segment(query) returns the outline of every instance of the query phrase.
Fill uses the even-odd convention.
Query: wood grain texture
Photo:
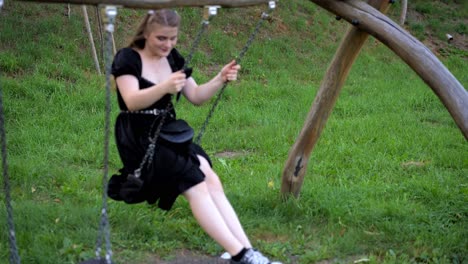
[[[295,143],[291,149],[282,174],[282,179],[281,194],[284,196],[292,195],[298,197],[302,187],[310,155],[322,132],[335,104],[349,73],[352,66],[369,36],[369,34],[351,25],[340,44],[338,49],[328,68],[304,125]],[[374,6],[383,11],[388,9],[389,4],[389,0],[370,0],[369,4]]]

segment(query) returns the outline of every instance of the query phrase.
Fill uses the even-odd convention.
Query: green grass
[[[384,46],[371,38],[354,66],[326,127],[312,154],[300,198],[283,201],[279,193],[282,170],[289,151],[302,127],[327,67],[347,26],[307,0],[282,1],[271,22],[266,23],[242,63],[243,70],[239,81],[229,86],[207,129],[202,142],[224,184],[226,192],[255,246],[287,264],[293,255],[299,263],[313,263],[325,260],[335,263],[351,263],[357,259],[368,258],[371,263],[463,263],[468,261],[468,144],[441,101],[414,72]],[[95,73],[80,7],[73,5],[71,18],[63,16],[65,5],[30,4],[8,1],[0,14],[0,84],[4,97],[9,162],[16,233],[23,263],[75,263],[93,257],[100,212],[104,129],[104,77]],[[146,204],[130,205],[108,201],[115,263],[149,263],[154,255],[169,260],[179,249],[187,249],[217,256],[223,251],[197,225],[185,200],[179,199],[171,212],[164,212]],[[249,36],[261,8],[255,7],[244,10],[220,10],[194,59],[194,75],[199,82],[207,80],[226,62],[237,55]],[[463,10],[467,5],[453,1],[439,1],[422,5],[425,1],[410,1],[411,7],[436,21],[420,20],[421,34],[430,30],[430,23],[443,27],[461,27],[437,16],[449,10]],[[468,84],[466,50],[445,46],[440,58],[464,86]],[[117,48],[126,45],[144,10],[119,10],[116,37]],[[185,22],[182,31],[180,48],[185,55],[198,28],[202,9],[180,10]],[[195,109],[184,100],[177,106],[178,113],[198,130],[206,117],[210,104]],[[8,256],[6,212],[0,209],[0,263],[6,263]],[[120,168],[121,164],[112,137],[110,161],[111,174]],[[241,154],[231,158],[215,155],[226,150]],[[118,111],[114,93],[112,122]],[[90,8],[91,25],[96,25]],[[397,6],[390,15],[397,17]]]
[[[406,22],[408,26],[420,40],[432,39],[445,42],[447,41],[446,34],[465,36],[468,32],[466,24],[466,15],[468,12],[468,5],[466,1],[449,0],[441,1],[432,1],[417,0],[413,1],[408,1],[409,10]],[[397,8],[391,13],[398,17],[399,15],[401,7],[397,4]]]

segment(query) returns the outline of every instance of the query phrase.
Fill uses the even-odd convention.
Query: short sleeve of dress
[[[111,71],[112,75],[116,78],[123,75],[131,75],[135,76],[139,78],[141,74],[141,61],[137,52],[130,48],[124,48],[119,50],[115,56],[112,65]]]

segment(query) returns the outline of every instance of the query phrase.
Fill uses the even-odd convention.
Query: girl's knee
[[[198,184],[193,186],[181,194],[189,201],[193,199],[198,199],[201,197],[210,195],[206,182],[202,182]]]
[[[206,159],[200,156],[199,155],[200,163],[200,168],[203,173],[204,173],[205,177],[205,181],[210,192],[213,191],[223,191],[223,189],[221,181],[218,176],[213,170]]]

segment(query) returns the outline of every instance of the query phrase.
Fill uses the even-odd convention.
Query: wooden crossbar
[[[109,5],[120,6],[129,8],[142,9],[159,9],[164,8],[187,7],[222,6],[220,7],[229,8],[242,7],[260,5],[267,4],[271,1],[265,0],[195,0],[197,1],[191,0],[20,0],[26,2],[32,2],[55,3],[62,3],[86,5]]]

